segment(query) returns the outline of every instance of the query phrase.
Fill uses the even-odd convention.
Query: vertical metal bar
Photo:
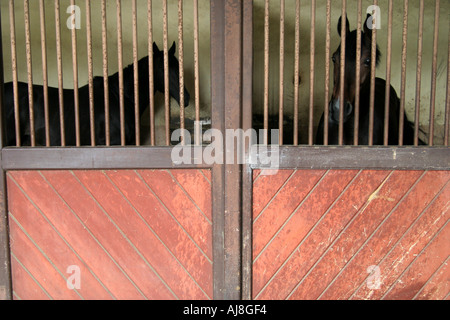
[[[78,86],[79,88],[78,79],[78,64],[77,49],[77,45],[76,28],[72,28],[71,32],[72,38],[72,49],[73,83],[74,97],[75,119],[76,145],[77,146],[81,146],[80,135],[80,130],[79,107],[79,93]],[[75,7],[75,0],[71,0],[71,5]],[[71,13],[75,16],[75,10]]]
[[[225,95],[224,91],[225,85],[225,17],[224,13],[225,5],[225,0],[220,0],[216,1],[211,1],[210,9],[211,23],[211,61],[215,61],[211,65],[211,112],[212,128],[225,133],[224,119],[225,101]],[[224,286],[225,288],[225,250],[224,237],[225,217],[224,213],[225,209],[225,198],[224,193],[225,173],[224,166],[218,163],[214,163],[212,170],[212,203],[213,225],[213,299],[222,301],[225,297]]]
[[[21,146],[20,124],[19,111],[19,106],[18,83],[17,58],[16,43],[15,21],[14,6],[14,0],[10,0],[9,5],[10,32],[11,44],[11,52],[12,74],[13,81],[14,101],[15,130],[16,144],[17,148]]]
[[[96,146],[95,135],[95,130],[94,107],[94,96],[93,73],[93,64],[92,43],[92,39],[91,16],[91,7],[90,0],[86,0],[86,21],[87,43],[88,70],[88,76],[89,98],[89,104],[90,124],[91,146]]]
[[[46,30],[45,21],[45,12],[44,1],[40,0],[39,5],[40,11],[40,22],[41,40],[42,60],[43,82],[44,109],[45,132],[45,136],[46,146],[50,146],[50,135],[49,120],[48,103],[49,105],[48,96],[48,83],[47,60]]]
[[[2,168],[0,171],[0,197],[1,201],[0,210],[0,300],[11,300],[13,297],[12,283],[11,266],[10,248],[9,229],[8,219],[7,198],[7,194],[6,171]],[[0,94],[0,98],[3,99],[3,94]],[[0,81],[3,82],[3,76]],[[0,162],[1,165],[1,159]]]
[[[211,2],[211,59],[215,63],[211,65],[212,113],[212,126],[222,132],[228,129],[235,130],[240,128],[242,122],[244,78],[248,78],[250,74],[243,75],[243,48],[248,55],[249,48],[243,46],[244,33],[243,28],[243,3],[239,0],[217,0]],[[224,164],[214,163],[212,177],[213,216],[214,288],[214,299],[236,300],[242,298],[242,254],[242,235],[241,231],[242,201],[242,167],[239,163],[228,161]],[[238,149],[235,143],[230,143],[224,138],[225,154],[229,151],[235,154]],[[248,95],[251,89],[247,87],[245,91]],[[245,0],[246,8],[249,4],[249,0]]]
[[[163,48],[164,54],[164,80],[165,112],[165,126],[166,146],[170,145],[170,119],[171,115],[170,108],[169,83],[169,72],[168,49],[168,13],[167,0],[163,0],[163,42],[164,50]]]
[[[415,107],[414,133],[414,145],[418,147],[419,135],[420,113],[420,108],[421,100],[420,102],[421,92],[421,88],[422,66],[423,40],[423,32],[424,10],[424,0],[420,0],[419,16],[418,35],[417,63],[416,82]]]
[[[199,72],[199,25],[198,4],[198,0],[194,0],[194,78],[195,90],[194,88],[195,94],[195,118],[194,135],[195,145],[200,145],[200,136],[201,135],[199,123],[200,119],[200,107]]]
[[[242,166],[237,158],[241,147],[241,143],[236,144],[225,139],[225,153],[227,157],[224,167],[226,173],[224,182],[225,206],[224,214],[225,218],[224,235],[225,257],[225,299],[236,300],[241,298],[241,252],[241,235],[242,195]],[[237,130],[241,128],[242,118],[242,0],[226,0],[224,13],[225,17],[225,102],[224,122],[226,130]],[[231,162],[228,160],[230,152],[237,157]]]
[[[147,4],[148,34],[148,45],[149,67],[149,106],[150,136],[150,142],[151,146],[155,146],[155,123],[154,100],[154,85],[153,62],[153,33],[152,4],[152,0],[148,0]]]
[[[30,131],[31,145],[33,148],[35,145],[35,130],[34,117],[33,94],[33,87],[32,64],[31,42],[30,27],[29,1],[29,0],[24,0],[24,10],[25,32],[26,56],[27,61],[28,85],[29,112]]]
[[[295,47],[294,52],[295,50],[294,56],[295,54],[294,61],[294,129],[294,133],[293,142],[296,147],[299,143],[298,139],[299,125],[298,126],[299,119],[299,89],[300,81],[299,77],[300,77],[299,59],[300,37],[300,0],[296,0],[296,5],[295,30]]]
[[[361,56],[362,20],[362,0],[358,0],[357,26],[357,30],[356,61],[355,60],[356,67],[356,73],[355,94],[354,127],[354,140],[353,142],[356,147],[359,143],[359,125],[360,105],[361,77],[360,79],[361,69]]]
[[[9,233],[8,218],[6,173],[3,169],[2,159],[0,157],[0,300],[12,299],[12,285],[10,252]],[[3,50],[2,43],[0,40],[0,152],[5,146],[5,120],[3,117],[5,113],[3,102],[4,93],[3,88],[4,73],[3,66]],[[2,33],[1,8],[0,10],[0,35]]]
[[[346,0],[342,0],[341,25],[341,39],[340,62],[340,95],[339,99],[340,103],[339,122],[339,135],[338,139],[339,141],[339,145],[342,146],[343,144],[344,122],[343,123],[344,113],[344,102],[345,68],[346,44],[346,18],[347,20],[346,11],[347,4]]]
[[[105,142],[106,146],[110,146],[110,127],[109,96],[109,92],[108,69],[108,58],[107,35],[107,25],[106,4],[106,0],[102,0],[101,10],[102,18],[102,39],[103,75],[104,97],[105,119]]]
[[[66,143],[65,142],[65,132],[64,109],[63,84],[63,73],[62,61],[61,38],[61,34],[60,11],[60,0],[55,0],[55,18],[56,40],[57,62],[58,77],[59,105],[60,124],[61,146],[64,147]]]
[[[284,108],[284,55],[285,47],[284,49],[285,41],[285,0],[280,0],[280,58],[279,65],[280,63],[279,69],[280,67],[279,74],[279,132],[279,145],[283,145],[283,130]]]
[[[180,109],[180,116],[181,142],[183,146],[185,143],[185,139],[184,134],[185,124],[184,101],[185,101],[184,94],[184,58],[183,27],[183,0],[178,0],[178,46],[179,54],[178,52],[179,68],[179,91],[180,101],[179,105]]]
[[[329,118],[329,108],[330,74],[330,53],[331,31],[331,0],[327,0],[326,11],[326,29],[325,52],[325,85],[324,89],[325,93],[324,114],[324,134],[323,143],[326,147],[328,144],[329,124],[328,126]]]
[[[436,95],[436,88],[437,66],[438,44],[439,32],[440,4],[440,0],[436,0],[435,7],[435,12],[434,37],[433,52],[432,69],[430,101],[430,112],[429,135],[429,145],[433,147],[434,141],[434,123]]]
[[[407,41],[408,19],[409,0],[404,0],[404,9],[403,24],[402,47],[401,83],[400,98],[399,126],[399,146],[403,145],[404,118],[405,106],[406,76],[407,49]]]
[[[390,102],[390,98],[391,76],[391,69],[392,47],[392,36],[393,14],[393,0],[389,0],[388,17],[387,53],[386,62],[386,77],[385,100],[385,108],[384,131],[384,145],[386,146],[388,145],[389,129],[389,124]]]
[[[124,107],[125,109],[124,102],[124,89],[123,66],[123,52],[122,29],[122,21],[121,4],[121,0],[116,0],[117,29],[117,41],[118,55],[119,91],[119,96],[120,118],[120,125],[121,145],[125,146],[126,142],[125,137],[125,120]]]
[[[132,0],[132,29],[133,45],[133,59],[134,81],[134,99],[135,121],[135,134],[136,146],[140,146],[140,117],[139,94],[139,82],[138,59],[138,40],[137,17],[137,4],[136,0]]]
[[[12,285],[11,264],[10,251],[9,228],[8,221],[7,198],[7,193],[6,172],[2,168],[0,171],[0,197],[1,201],[0,210],[0,300],[11,300],[13,297]],[[1,94],[0,98],[4,99]],[[3,77],[0,81],[4,82],[3,81]],[[0,162],[1,165],[1,159]]]
[[[447,69],[447,76],[446,97],[446,103],[445,114],[444,135],[444,145],[447,146],[449,145],[450,122],[450,33],[449,31],[448,48]]]
[[[308,138],[308,143],[310,146],[313,145],[313,131],[314,109],[314,92],[315,70],[315,32],[316,20],[315,22],[316,16],[316,0],[311,0],[311,23],[310,54],[310,81],[309,104],[309,115]]]
[[[265,0],[265,11],[264,34],[264,130],[265,128],[264,135],[263,144],[268,144],[269,112],[269,70],[270,64],[269,60],[270,30],[270,0]]]
[[[377,38],[377,29],[375,26],[372,30],[371,55],[371,67],[370,90],[370,102],[369,125],[369,138],[368,145],[371,146],[373,145],[374,117],[375,99],[375,89],[376,67],[376,60]],[[378,7],[378,0],[374,0],[374,5]],[[376,22],[373,19],[372,22]],[[375,19],[375,17],[372,18]]]
[[[253,245],[252,236],[253,215],[252,208],[252,200],[253,192],[252,188],[253,178],[253,171],[247,163],[242,170],[242,287],[242,299],[249,300],[252,298],[252,268],[253,258],[252,249]],[[253,74],[253,0],[245,0],[243,3],[243,14],[242,51],[243,55],[242,60],[242,129],[246,131],[252,128],[252,104]],[[252,142],[244,145],[246,151],[248,152]]]

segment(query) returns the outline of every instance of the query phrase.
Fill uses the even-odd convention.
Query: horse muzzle
[[[329,106],[329,121],[333,122],[334,123],[339,123],[340,117],[340,100],[339,98],[335,100],[334,99],[330,101]],[[343,122],[345,123],[350,117],[353,111],[353,106],[350,102],[346,101],[344,103]]]

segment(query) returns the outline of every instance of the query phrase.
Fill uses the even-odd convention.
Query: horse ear
[[[337,26],[339,36],[341,36],[342,22],[342,15],[339,19],[338,24],[338,28]],[[346,16],[346,33],[347,35],[350,31],[350,26],[348,18]]]
[[[153,43],[153,53],[156,53],[160,51],[156,43],[154,41]]]
[[[169,48],[169,53],[170,55],[174,55],[175,53],[176,48],[175,41],[174,41],[170,49]]]
[[[372,28],[369,27],[369,23],[373,23],[372,22],[373,17],[369,14],[367,14],[367,16],[366,20],[364,24],[364,32],[365,36],[369,38],[370,41],[372,38]]]

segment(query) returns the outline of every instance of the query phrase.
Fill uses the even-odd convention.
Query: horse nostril
[[[349,117],[351,114],[353,110],[353,107],[351,103],[347,102],[346,105],[344,112],[345,110],[345,118]]]
[[[329,104],[329,120],[333,122],[338,122],[339,120],[339,99],[336,100],[332,99]]]

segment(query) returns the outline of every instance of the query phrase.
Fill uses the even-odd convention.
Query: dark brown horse
[[[350,26],[347,18],[346,23],[346,38],[344,88],[343,118],[344,128],[343,144],[350,145],[354,143],[355,104],[356,88],[356,63],[360,63],[360,94],[359,103],[360,109],[358,139],[358,145],[369,145],[370,92],[372,31],[367,24],[371,17],[369,14],[364,24],[364,31],[361,35],[361,60],[356,62],[357,34],[356,30],[350,32]],[[328,137],[328,144],[334,145],[339,143],[340,98],[341,94],[340,73],[341,68],[340,63],[341,47],[340,45],[332,57],[334,65],[334,90],[329,104]],[[373,145],[384,145],[384,124],[385,110],[386,80],[375,78],[375,97],[373,131]],[[400,101],[393,87],[390,85],[389,116],[389,126],[388,145],[399,145],[399,131]],[[412,145],[414,141],[414,132],[405,115],[404,122],[403,144]],[[324,115],[322,115],[316,137],[316,144],[324,144]],[[379,64],[381,54],[377,45],[376,52],[376,65]],[[338,32],[341,37],[341,17],[338,23]]]
[[[134,68],[132,64],[123,70],[124,90],[124,117],[125,145],[135,145],[134,78]],[[109,87],[109,100],[110,140],[111,145],[121,145],[121,139],[119,81],[119,74],[116,73],[108,77]],[[95,140],[97,145],[105,145],[106,141],[105,129],[104,82],[102,77],[95,77],[93,81],[94,97],[94,108]],[[49,103],[49,118],[50,146],[61,146],[59,98],[59,88],[48,87]],[[46,145],[44,108],[43,85],[33,85],[33,102],[36,145]],[[20,133],[22,145],[30,145],[31,141],[30,132],[28,90],[28,83],[18,82]],[[78,89],[79,97],[80,145],[91,145],[89,98],[89,87],[86,85]],[[65,140],[67,146],[74,146],[76,142],[74,95],[74,89],[63,89],[64,106]],[[5,83],[4,106],[6,121],[6,146],[16,146],[14,107],[14,98],[13,83]],[[147,56],[138,61],[139,89],[139,114],[141,115],[149,105],[149,61]],[[179,104],[180,100],[179,73],[179,65],[178,60],[175,56],[176,47],[174,42],[168,53],[169,63],[169,93]],[[153,46],[154,84],[154,90],[164,92],[164,54],[154,42]],[[184,101],[185,107],[189,105],[190,96],[186,88],[184,88]]]

